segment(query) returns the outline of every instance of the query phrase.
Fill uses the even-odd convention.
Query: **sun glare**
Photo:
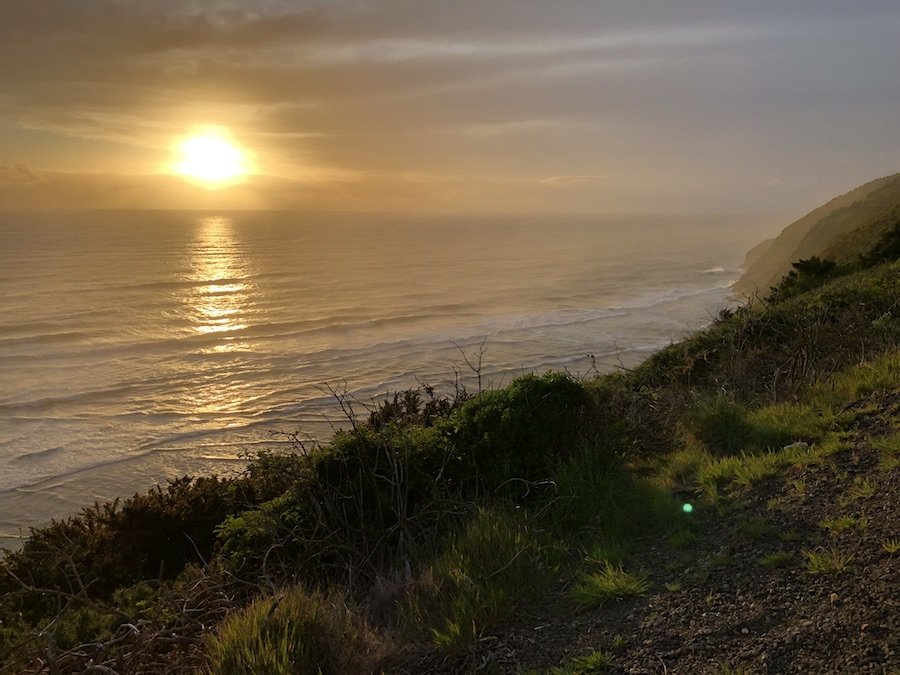
[[[238,181],[247,174],[246,160],[243,153],[227,139],[219,135],[211,134],[204,134],[190,137],[181,142],[178,148],[179,160],[174,167],[174,171],[178,174],[211,186],[219,186]]]

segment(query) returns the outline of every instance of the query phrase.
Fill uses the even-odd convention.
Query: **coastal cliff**
[[[792,263],[813,257],[827,258],[839,263],[845,263],[867,253],[889,229],[900,223],[900,173],[872,181],[831,200],[787,227],[775,238],[764,241],[747,253],[744,263],[745,272],[733,287],[736,292],[747,297],[764,296],[791,270]]]

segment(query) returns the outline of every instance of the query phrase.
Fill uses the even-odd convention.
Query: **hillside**
[[[896,673],[900,663],[895,644],[900,631],[900,600],[896,595],[900,564],[900,517],[896,502],[900,489],[900,470],[896,470],[900,386],[875,391],[849,404],[852,411],[866,410],[850,425],[840,448],[826,459],[794,458],[764,478],[739,486],[715,504],[698,503],[684,529],[666,538],[653,534],[642,538],[628,562],[631,569],[643,570],[648,584],[644,595],[629,601],[609,601],[594,611],[581,610],[564,584],[549,590],[539,601],[521,608],[516,618],[475,644],[464,660],[437,659],[407,664],[405,672],[468,672],[488,662],[496,673],[537,672],[577,675],[592,673],[645,674],[681,673],[721,675],[760,673]]]
[[[763,242],[748,253],[744,262],[745,273],[733,287],[736,292],[747,297],[756,295],[765,296],[791,268],[792,262],[813,257],[829,258],[839,262],[849,262],[866,253],[885,232],[900,222],[900,173],[872,181],[830,201],[789,226],[775,238]]]

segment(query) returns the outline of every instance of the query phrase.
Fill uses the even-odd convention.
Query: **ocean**
[[[344,422],[332,392],[346,392],[360,413],[385,394],[424,383],[447,389],[459,378],[469,387],[477,386],[469,362],[480,359],[484,385],[499,386],[524,373],[566,369],[575,375],[634,366],[653,351],[709,322],[729,300],[729,286],[737,277],[744,252],[770,233],[771,226],[743,218],[350,215],[282,212],[58,211],[50,212],[0,212],[0,546],[15,547],[29,527],[70,514],[94,501],[129,495],[185,474],[239,471],[247,452],[288,445],[290,433],[322,441]]]

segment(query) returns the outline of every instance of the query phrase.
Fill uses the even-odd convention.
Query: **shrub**
[[[55,590],[76,595],[84,585],[93,599],[109,599],[116,588],[129,585],[143,579],[176,576],[187,563],[211,557],[215,538],[215,529],[228,515],[246,507],[246,493],[234,489],[234,482],[213,477],[194,479],[184,477],[147,493],[84,509],[80,514],[32,531],[21,550],[7,555],[0,567],[0,593],[12,594],[25,619],[36,624],[55,615],[58,608]],[[17,579],[33,590],[24,590]]]
[[[504,489],[507,494],[523,495],[530,491],[519,482],[534,483],[551,479],[560,463],[569,458],[585,430],[582,425],[586,422],[591,400],[583,385],[566,375],[554,372],[542,376],[528,375],[519,378],[503,389],[487,391],[463,404],[454,418],[453,441],[460,454],[471,458],[471,462],[485,488],[491,491]]]
[[[747,408],[723,394],[703,400],[685,415],[684,420],[685,425],[696,438],[715,456],[727,456],[736,454],[746,447],[752,434],[752,428],[747,419]]]
[[[376,431],[365,424],[336,435],[329,447],[314,452],[306,459],[310,466],[307,477],[294,483],[289,491],[266,503],[228,518],[217,529],[223,550],[231,569],[253,577],[264,566],[304,576],[310,582],[347,581],[353,578],[370,580],[438,543],[442,534],[458,523],[458,518],[472,511],[460,498],[467,485],[466,468],[439,428],[386,424]]]
[[[773,288],[768,300],[772,302],[779,302],[809,291],[820,286],[837,277],[850,272],[848,268],[837,265],[834,261],[814,256],[808,259],[792,263],[792,269],[785,275],[777,286]]]

